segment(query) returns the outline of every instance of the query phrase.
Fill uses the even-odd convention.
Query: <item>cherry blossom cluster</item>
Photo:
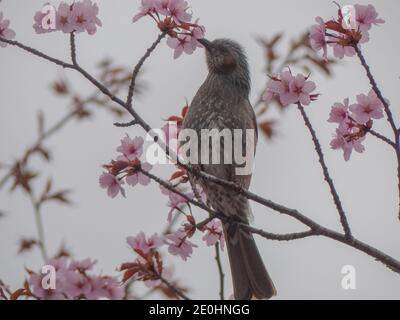
[[[133,17],[133,23],[145,16],[149,16],[154,19],[161,31],[168,33],[169,37],[167,41],[168,46],[174,50],[174,59],[181,57],[182,53],[191,54],[199,47],[203,47],[197,40],[204,38],[205,28],[199,25],[197,20],[192,23],[192,15],[189,11],[189,7],[187,2],[183,0],[142,0],[141,6],[138,14]]]
[[[10,24],[10,22],[8,19],[4,19],[3,14],[4,13],[0,11],[0,37],[9,40],[14,39],[16,34],[13,30],[9,28]],[[5,43],[0,41],[0,47],[5,47],[8,45]]]
[[[304,76],[303,74],[299,74],[294,77],[289,69],[281,72],[279,76],[272,76],[267,84],[267,87],[263,99],[268,102],[275,98],[279,99],[283,106],[287,106],[291,104],[295,104],[299,103],[304,106],[308,106],[311,102],[316,100],[319,95],[317,94],[312,94],[316,88],[316,84],[308,79],[309,77]]]
[[[121,145],[116,149],[120,154],[116,160],[112,160],[110,164],[105,165],[106,172],[103,172],[99,179],[100,186],[105,189],[107,189],[107,195],[114,199],[120,192],[125,198],[125,192],[123,185],[126,183],[131,186],[141,185],[146,186],[150,184],[151,180],[142,172],[144,171],[148,172],[152,169],[151,165],[145,162],[142,163],[139,159],[143,152],[143,147],[144,141],[142,137],[136,137],[132,140],[128,135],[121,140]]]
[[[384,117],[384,105],[373,90],[371,90],[368,95],[363,94],[357,95],[357,103],[349,106],[349,100],[347,97],[343,103],[335,103],[332,108],[328,122],[339,124],[338,125],[335,136],[331,144],[332,149],[337,150],[341,149],[344,153],[344,157],[347,162],[350,158],[353,150],[359,153],[365,152],[365,148],[362,144],[368,131],[372,128],[373,120],[377,120]]]
[[[345,8],[339,8],[337,18],[325,22],[321,17],[317,17],[316,20],[317,24],[312,27],[310,33],[310,42],[313,49],[317,51],[322,50],[324,58],[327,59],[328,55],[328,47],[333,48],[333,54],[337,59],[342,59],[346,56],[351,57],[355,55],[356,51],[354,47],[369,41],[369,31],[373,25],[383,24],[385,20],[378,18],[378,14],[373,5],[361,5],[357,4],[352,7],[348,6],[347,5],[348,15],[344,17]]]
[[[92,269],[96,262],[89,259],[81,261],[74,261],[64,257],[51,260],[46,264],[53,266],[56,272],[55,283],[55,289],[44,289],[43,283],[47,283],[46,278],[48,274],[36,273],[29,271],[30,274],[28,282],[32,297],[42,300],[84,299],[90,300],[105,299],[118,300],[123,298],[124,294],[124,290],[119,281],[115,277],[94,275],[89,273]]]
[[[194,219],[191,215],[187,215],[187,221],[178,230],[172,233],[161,236],[154,234],[148,238],[142,231],[136,237],[127,237],[127,242],[137,255],[136,261],[132,263],[123,264],[120,269],[124,274],[123,280],[124,282],[132,278],[137,281],[143,281],[149,287],[156,287],[160,285],[160,278],[170,274],[170,270],[165,271],[159,249],[164,246],[168,246],[168,251],[171,255],[180,257],[185,262],[193,253],[193,249],[198,246],[190,240],[197,231],[197,227]],[[220,219],[213,219],[204,226],[201,230],[204,234],[202,238],[205,243],[209,246],[213,246],[219,242],[221,247],[224,248],[224,235]]]
[[[192,224],[188,224],[174,233],[163,236],[154,233],[151,237],[147,237],[143,232],[134,237],[128,237],[127,241],[130,246],[137,255],[137,259],[133,262],[123,264],[119,269],[124,272],[123,282],[130,280],[139,281],[143,281],[146,286],[152,288],[159,287],[162,283],[162,279],[170,279],[172,275],[171,269],[164,267],[161,255],[158,249],[164,245],[168,246],[168,252],[172,255],[181,257],[185,261],[192,255],[193,248],[197,246],[187,239],[194,235],[196,229]]]
[[[82,1],[76,1],[71,4],[64,2],[60,3],[57,9],[49,4],[45,4],[42,10],[37,12],[34,17],[34,23],[33,27],[38,34],[48,33],[55,31],[61,31],[65,33],[70,33],[74,32],[78,33],[82,32],[86,32],[91,35],[95,34],[98,26],[102,26],[102,23],[98,17],[99,8],[96,3],[94,3],[90,0],[84,0]]]

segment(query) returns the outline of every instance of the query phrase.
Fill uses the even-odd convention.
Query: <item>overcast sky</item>
[[[38,161],[31,164],[44,172],[37,185],[40,190],[49,175],[54,176],[57,187],[73,189],[74,207],[45,206],[43,215],[49,251],[54,254],[64,240],[76,258],[98,258],[97,271],[115,274],[117,265],[135,259],[125,242],[126,237],[142,231],[148,233],[159,232],[164,228],[168,211],[166,200],[155,184],[147,188],[128,189],[128,197],[111,200],[97,184],[102,165],[113,157],[120,139],[128,132],[132,136],[143,133],[138,129],[117,129],[112,124],[114,120],[109,113],[100,111],[93,121],[71,125],[48,141],[47,145],[54,151],[54,162],[47,166]],[[316,72],[312,76],[322,96],[307,111],[320,139],[329,165],[356,237],[400,259],[400,222],[397,218],[398,199],[395,175],[396,170],[395,157],[387,146],[370,137],[365,141],[366,151],[363,155],[355,154],[350,162],[345,163],[341,153],[330,150],[329,145],[335,127],[326,121],[332,104],[348,97],[354,102],[356,94],[368,93],[370,87],[357,59],[344,59],[334,70],[334,79],[328,79]],[[353,249],[324,238],[313,238],[289,243],[279,243],[257,239],[261,253],[278,290],[277,299],[305,299],[400,298],[400,277],[370,257]],[[279,117],[278,136],[273,142],[260,139],[251,190],[274,201],[297,209],[326,226],[340,231],[338,216],[323,178],[310,137],[296,109],[292,108]],[[44,110],[49,124],[55,121],[66,111],[67,102],[50,94],[49,85],[58,76],[66,76],[81,94],[93,92],[91,85],[84,79],[15,48],[0,48],[0,162],[9,162],[18,157],[35,138],[37,110]],[[252,102],[256,99],[265,82],[263,52],[255,40],[257,35],[270,36],[282,30],[289,37],[297,36],[312,24],[317,15],[327,18],[335,16],[336,8],[330,0],[274,1],[190,0],[194,14],[206,26],[208,38],[233,38],[246,48],[252,73]],[[186,99],[191,100],[207,74],[202,50],[173,61],[173,51],[163,43],[147,62],[143,77],[149,88],[134,106],[153,127],[160,127],[163,119],[180,111]],[[133,25],[130,18],[137,12],[139,1],[130,0],[98,1],[103,26],[95,36],[78,35],[78,61],[93,74],[96,62],[111,56],[118,64],[133,66],[157,35],[157,28],[149,18]],[[0,194],[0,209],[8,214],[0,222],[0,278],[15,288],[21,285],[25,276],[24,266],[37,270],[42,264],[38,251],[21,256],[17,255],[18,241],[22,236],[36,237],[34,216],[28,200],[20,191],[11,195],[4,189]],[[398,0],[342,2],[342,4],[372,3],[387,23],[381,27],[374,27],[371,32],[371,41],[362,47],[385,96],[391,101],[395,118],[398,123],[400,46],[398,40],[400,4]],[[18,40],[63,59],[68,59],[68,39],[64,34],[36,35],[32,27],[33,16],[44,1],[2,0],[0,10],[10,20]],[[213,248],[204,247],[198,235],[194,241],[201,245],[186,263],[175,257],[168,257],[168,262],[174,265],[177,276],[191,289],[190,297],[203,299],[218,299],[217,274]],[[285,233],[304,230],[302,226],[263,207],[253,204],[254,225],[274,233]],[[341,286],[341,268],[346,265],[355,266],[357,273],[357,290],[344,291]],[[391,135],[385,120],[376,121],[376,131]],[[167,178],[171,168],[160,167],[154,171]],[[223,254],[224,271],[229,274],[227,257]],[[232,293],[231,280],[227,276],[226,291]],[[140,283],[137,290],[144,290]],[[200,220],[204,213],[198,212]]]

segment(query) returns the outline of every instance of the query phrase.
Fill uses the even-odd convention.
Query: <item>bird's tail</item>
[[[248,300],[254,297],[258,299],[269,299],[276,295],[276,290],[272,281],[266,269],[259,252],[252,234],[240,228],[237,224],[227,223],[224,227],[225,236],[231,269],[235,300]]]

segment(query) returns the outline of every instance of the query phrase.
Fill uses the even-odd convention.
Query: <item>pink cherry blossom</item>
[[[180,230],[179,230],[173,234],[170,234],[165,236],[166,240],[166,244],[167,243],[169,247],[168,248],[169,253],[176,256],[179,256],[185,261],[190,257],[193,252],[193,247],[198,247],[187,239],[187,235],[184,231]]]
[[[172,37],[168,38],[167,43],[167,44],[170,48],[174,49],[174,59],[175,59],[179,58],[182,54],[184,52],[189,55],[193,53],[195,49],[195,47],[191,37],[187,35],[180,35],[177,37]]]
[[[121,299],[124,295],[123,288],[116,278],[105,276],[99,276],[87,273],[92,267],[95,262],[90,259],[86,259],[82,261],[69,261],[65,258],[52,259],[46,263],[52,265],[56,270],[56,289],[43,289],[42,281],[46,274],[36,273],[32,273],[28,279],[28,283],[32,291],[37,298],[43,300],[79,299],[95,300],[103,298],[114,299]]]
[[[348,114],[349,106],[349,100],[350,99],[346,98],[343,103],[335,103],[332,108],[328,122],[341,124],[342,123],[347,119],[348,119],[349,113]]]
[[[168,207],[172,208],[169,212],[168,217],[168,221],[172,221],[172,213],[173,213],[175,209],[179,208],[180,206],[188,203],[188,200],[184,197],[162,186],[160,186],[160,188],[163,194],[168,196],[169,198]],[[193,193],[186,193],[186,194],[182,191],[183,190],[179,188],[177,189],[187,196],[189,199],[193,199],[194,195]]]
[[[182,0],[169,0],[168,3],[168,7],[169,15],[174,19],[175,23],[179,24],[183,22],[190,22],[192,16],[191,14],[187,12],[188,8],[188,4],[186,1]]]
[[[131,174],[128,175],[126,179],[127,184],[131,186],[135,186],[138,184],[145,186],[149,185],[151,183],[151,179],[143,173],[140,171],[135,171],[135,173]],[[141,169],[144,171],[149,172],[152,168],[152,166],[148,163],[141,163]]]
[[[127,238],[127,242],[131,247],[134,250],[139,250],[143,252],[144,254],[148,254],[149,252],[158,248],[164,245],[164,241],[162,237],[158,236],[157,232],[147,239],[146,238],[145,234],[142,232],[135,237],[129,237]]]
[[[312,100],[311,97],[311,93],[316,89],[316,85],[314,82],[307,80],[307,79],[304,75],[300,74],[298,74],[290,83],[290,91],[295,94],[295,98],[296,102],[300,102],[302,105],[306,106],[310,104]]]
[[[44,281],[45,274],[38,273],[32,273],[28,279],[28,283],[30,287],[32,292],[35,296],[37,298],[41,300],[62,300],[66,299],[66,297],[64,293],[60,290],[61,288],[60,278],[56,277],[56,289],[44,289],[42,283]]]
[[[58,7],[56,17],[56,21],[57,29],[65,33],[70,33],[74,31],[75,27],[73,20],[72,13],[72,9],[70,5],[64,2],[61,2]]]
[[[323,50],[323,56],[326,60],[327,58],[327,51],[326,30],[325,23],[321,17],[317,17],[316,19],[317,25],[312,26],[309,37],[310,37],[310,43],[312,47],[315,51]]]
[[[99,181],[100,185],[103,189],[107,189],[108,196],[112,198],[114,198],[118,195],[119,191],[125,198],[125,191],[122,187],[123,181],[117,180],[119,179],[115,176],[109,173],[104,173],[100,176]]]
[[[121,285],[121,284],[117,279],[113,277],[106,276],[101,278],[102,282],[102,288],[104,293],[104,297],[109,299],[112,300],[120,300],[124,297],[125,293],[124,289]]]
[[[142,137],[136,137],[132,140],[128,135],[123,139],[121,140],[121,144],[116,150],[121,153],[123,154],[123,156],[119,156],[116,160],[122,161],[127,160],[131,161],[137,159],[141,156],[143,152],[143,148],[144,140]]]
[[[40,11],[36,12],[36,13],[34,17],[35,24],[34,22],[33,28],[34,28],[36,33],[41,34],[46,33],[53,32],[57,30],[57,16],[56,14],[55,21],[55,26],[51,26],[52,22],[50,18],[46,20],[44,20],[46,16],[50,13],[43,13],[41,9]],[[54,6],[50,6],[53,8],[53,12],[56,13],[57,11]],[[47,2],[44,6],[46,7],[51,5]],[[44,22],[46,25],[46,27],[43,26]]]
[[[333,47],[333,52],[335,57],[339,59],[343,59],[346,55],[348,57],[352,57],[357,54],[354,48],[350,46],[345,46],[340,43],[336,42],[333,43],[330,43],[330,46]]]
[[[159,1],[153,0],[142,0],[141,2],[141,6],[139,9],[139,13],[133,17],[133,22],[137,22],[140,19],[150,13],[151,13],[155,12],[156,8],[156,5],[159,4]]]
[[[336,134],[334,138],[331,143],[331,148],[334,150],[342,149],[344,153],[344,157],[345,161],[349,161],[350,158],[353,150],[354,150],[359,153],[363,153],[365,151],[365,147],[361,144],[365,139],[365,137],[364,137],[357,139],[351,139],[351,141],[348,141],[347,136],[350,133],[337,128],[336,133]]]
[[[224,234],[221,221],[218,219],[213,219],[212,221],[207,224],[205,228],[206,234],[204,235],[202,239],[206,242],[207,246],[214,246],[219,240],[220,242],[221,248],[223,248],[225,242],[224,238]]]
[[[86,259],[81,261],[72,261],[70,264],[69,268],[70,270],[87,271],[92,270],[93,266],[98,262],[96,260],[92,260],[89,258]]]
[[[377,25],[385,23],[385,20],[378,18],[378,14],[374,6],[372,5],[361,5],[358,4],[354,5],[356,13],[356,20],[361,31],[367,31],[371,29],[372,25]]]
[[[71,18],[73,22],[74,26],[74,30],[77,32],[82,32],[87,31],[89,35],[93,35],[96,31],[98,26],[102,26],[101,20],[97,17],[99,9],[96,3],[93,4],[91,0],[84,0],[82,1],[73,3],[72,8]]]
[[[369,121],[373,119],[380,119],[384,117],[383,111],[384,107],[381,101],[373,90],[371,90],[368,95],[361,94],[357,96],[357,104],[350,106],[350,110],[353,112],[355,120],[361,124],[365,124]]]
[[[65,289],[63,290],[66,295],[67,295],[69,299],[79,299],[79,298],[88,296],[91,292],[92,291],[92,287],[89,278],[87,277],[83,274],[78,272],[70,271],[68,273],[67,271],[64,281],[66,282]]]
[[[9,28],[10,22],[8,19],[3,19],[3,12],[0,11],[0,37],[1,37],[8,40],[15,38],[16,33],[11,29]],[[0,47],[6,47],[7,45],[7,44],[1,41],[0,42]]]
[[[268,101],[274,97],[272,96],[278,96],[282,105],[287,106],[291,104],[296,102],[296,94],[290,91],[290,84],[294,78],[290,71],[282,71],[280,74],[280,79],[276,78],[271,79],[267,84],[266,94],[265,92],[264,98]]]

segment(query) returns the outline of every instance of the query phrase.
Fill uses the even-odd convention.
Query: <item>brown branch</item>
[[[382,103],[384,107],[385,112],[387,116],[387,119],[394,133],[395,137],[395,150],[398,164],[397,171],[398,186],[399,202],[399,220],[400,218],[400,137],[399,130],[396,125],[389,105],[387,101],[380,90],[372,73],[370,67],[366,61],[365,57],[363,55],[361,50],[357,44],[353,46],[356,51],[359,59],[366,72],[367,76],[374,91]]]
[[[350,227],[339,196],[333,181],[329,173],[328,167],[327,167],[320,143],[316,135],[316,133],[305,111],[303,106],[298,102],[298,108],[304,120],[306,126],[311,134],[315,149],[318,155],[320,164],[322,168],[324,177],[329,186],[331,194],[340,217],[340,220],[346,236],[347,238],[351,239],[352,235]]]
[[[170,289],[180,297],[184,300],[191,300],[188,296],[173,285],[167,280],[161,276],[160,275],[160,280]]]
[[[396,145],[393,141],[381,134],[371,129],[369,129],[368,132],[373,136],[388,144],[392,147],[396,149]]]
[[[225,274],[224,274],[222,265],[221,261],[219,244],[218,241],[215,245],[215,258],[217,265],[219,277],[219,291],[220,300],[225,300],[224,295],[224,280]]]
[[[373,89],[377,96],[381,101],[384,106],[388,121],[397,138],[395,139],[398,139],[398,133],[397,135],[398,130],[394,121],[393,115],[390,108],[389,104],[383,96],[377,84],[369,66],[358,45],[353,46],[357,53],[359,59],[367,74],[367,76]]]
[[[40,204],[34,197],[31,191],[29,195],[32,205],[34,209],[35,222],[37,230],[38,238],[38,243],[39,247],[44,263],[47,263],[48,259],[47,249],[45,241],[45,235],[42,217],[40,209]]]
[[[158,37],[154,43],[149,47],[144,55],[139,61],[136,65],[132,73],[132,76],[130,85],[128,91],[127,101],[126,104],[128,108],[132,108],[132,103],[134,91],[136,83],[136,79],[141,69],[145,62],[167,34],[166,32],[162,32]]]

